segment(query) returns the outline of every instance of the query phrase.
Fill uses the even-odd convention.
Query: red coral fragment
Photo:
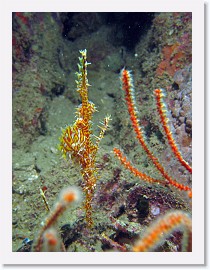
[[[180,67],[180,66],[183,62],[185,58],[185,53],[182,51],[179,43],[175,43],[175,44],[168,46],[170,45],[165,46],[162,50],[163,59],[159,64],[156,70],[157,77],[158,76],[162,76],[164,72],[169,73],[167,74],[173,77],[175,73]]]

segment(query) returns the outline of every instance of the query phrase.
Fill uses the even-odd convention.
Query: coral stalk
[[[135,100],[133,83],[130,71],[123,69],[121,73],[121,77],[122,87],[125,93],[125,98],[127,105],[128,110],[132,124],[134,130],[136,134],[136,137],[141,145],[143,149],[161,174],[167,180],[169,184],[175,187],[180,190],[188,191],[188,196],[191,197],[192,195],[192,191],[190,187],[184,185],[179,183],[170,177],[159,161],[157,157],[153,155],[152,151],[151,151],[147,145],[146,141],[145,141],[143,132],[139,124],[137,117],[137,110],[135,104]],[[122,156],[120,159],[118,155],[117,154],[118,157],[121,161],[123,164],[122,159],[123,161]],[[116,151],[114,152],[118,152],[120,151]]]
[[[160,218],[154,224],[148,228],[141,240],[136,243],[133,248],[133,251],[138,252],[144,252],[153,250],[158,245],[171,233],[175,230],[179,229],[183,231],[182,251],[192,251],[192,221],[190,217],[185,213],[181,211],[173,211],[175,212],[170,212],[168,213],[164,216]]]
[[[157,108],[158,113],[160,117],[160,121],[165,132],[167,139],[168,142],[174,154],[178,160],[181,164],[183,166],[191,173],[192,173],[192,168],[184,159],[179,151],[174,139],[172,135],[172,133],[167,123],[169,121],[166,115],[167,111],[167,109],[164,103],[162,98],[164,97],[163,91],[160,89],[155,89],[154,92],[156,100]]]
[[[155,179],[141,172],[133,166],[132,165],[130,161],[128,161],[128,160],[122,152],[118,148],[114,148],[113,151],[118,158],[125,167],[126,168],[131,171],[134,175],[145,181],[149,183],[155,183],[160,184],[165,186],[168,183],[157,179]]]
[[[43,234],[57,222],[58,218],[62,215],[69,205],[76,201],[78,201],[79,197],[78,192],[76,189],[70,188],[66,188],[68,189],[65,189],[61,192],[59,201],[58,202],[55,206],[54,210],[52,212],[47,218],[40,232],[35,245],[34,250],[38,252],[41,251],[42,246],[43,242]]]

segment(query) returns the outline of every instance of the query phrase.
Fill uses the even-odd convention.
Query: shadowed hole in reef
[[[145,196],[139,196],[139,197],[136,203],[136,208],[138,211],[138,218],[140,221],[148,216],[149,212],[149,199],[144,197]]]
[[[112,29],[108,37],[108,41],[115,46],[124,46],[127,50],[132,51],[141,38],[148,30],[151,26],[154,18],[155,13],[139,12],[108,12],[92,13],[88,12],[78,13],[73,13],[60,13],[62,24],[62,34],[63,38],[73,41],[78,38],[84,33],[89,34],[98,30],[103,24]],[[82,28],[83,32],[79,29]],[[76,32],[78,34],[72,34]],[[89,23],[86,22],[89,21]]]

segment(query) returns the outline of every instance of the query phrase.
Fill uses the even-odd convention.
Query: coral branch
[[[145,233],[145,234],[139,242],[137,242],[133,248],[133,251],[138,252],[144,252],[153,250],[156,246],[160,244],[162,240],[164,240],[168,235],[174,231],[174,230],[179,229],[183,231],[183,236],[182,251],[192,251],[192,222],[190,217],[185,213],[181,211],[173,211],[175,212],[170,212],[166,214],[166,215],[162,217],[151,226],[148,229]]]
[[[43,242],[43,235],[50,227],[56,223],[58,219],[63,213],[67,208],[68,206],[79,199],[79,194],[78,190],[71,188],[67,188],[62,191],[60,195],[60,199],[56,205],[55,204],[55,208],[53,211],[46,220],[44,225],[39,233],[39,235],[35,245],[34,250],[38,252],[42,250],[41,249]]]
[[[136,136],[139,142],[149,158],[151,159],[153,163],[161,174],[167,180],[169,184],[175,187],[180,190],[188,191],[188,196],[191,197],[192,195],[192,191],[190,187],[184,185],[179,183],[170,177],[159,161],[157,157],[155,157],[147,145],[142,131],[137,118],[137,110],[135,104],[134,90],[133,85],[132,78],[130,72],[130,71],[123,69],[121,73],[122,89],[124,90],[125,94],[125,99],[127,104],[128,110],[132,124],[134,130],[136,134]]]
[[[184,159],[179,151],[177,146],[175,142],[169,127],[167,123],[169,121],[166,115],[167,109],[163,102],[162,97],[163,99],[164,95],[161,89],[156,89],[154,92],[156,100],[157,108],[158,113],[160,117],[160,121],[165,132],[169,145],[170,145],[173,152],[176,157],[183,167],[184,166],[191,174],[192,172],[192,168]]]
[[[125,167],[126,168],[131,171],[134,175],[140,178],[140,179],[150,183],[155,183],[160,184],[165,186],[168,182],[164,182],[160,180],[156,179],[153,178],[143,173],[138,170],[133,166],[131,164],[127,159],[123,153],[119,149],[115,148],[114,147],[113,151],[118,158]]]

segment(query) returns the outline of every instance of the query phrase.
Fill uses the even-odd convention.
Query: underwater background
[[[12,215],[13,235],[13,251],[33,251],[33,243],[37,238],[46,218],[56,202],[62,189],[69,186],[83,187],[81,169],[70,159],[64,159],[58,146],[62,131],[65,127],[74,124],[76,117],[75,110],[81,103],[80,97],[76,89],[76,73],[78,69],[80,50],[87,49],[87,60],[90,64],[87,68],[88,81],[91,86],[88,89],[89,100],[95,104],[97,111],[93,116],[92,122],[93,134],[100,134],[99,124],[107,115],[111,115],[111,120],[98,150],[96,166],[98,171],[98,178],[92,202],[93,225],[91,229],[86,224],[84,207],[82,203],[73,205],[58,218],[55,226],[66,250],[70,252],[78,252],[131,251],[134,244],[155,220],[169,211],[181,210],[191,215],[191,201],[187,194],[172,187],[146,183],[135,176],[123,166],[113,153],[113,147],[120,148],[139,171],[143,172],[152,177],[161,179],[161,176],[136,139],[130,119],[121,85],[120,72],[124,67],[132,72],[139,123],[144,130],[145,138],[151,150],[158,158],[169,175],[184,185],[191,186],[192,177],[175,159],[160,124],[153,92],[156,88],[163,88],[171,130],[180,151],[187,162],[192,164],[192,13],[37,13],[15,12],[12,16],[12,93],[13,125],[12,129],[13,141],[12,195],[13,201]],[[183,233],[178,231],[169,234],[163,242],[153,249],[158,252],[176,252],[182,250]],[[44,193],[48,209],[42,195]]]

